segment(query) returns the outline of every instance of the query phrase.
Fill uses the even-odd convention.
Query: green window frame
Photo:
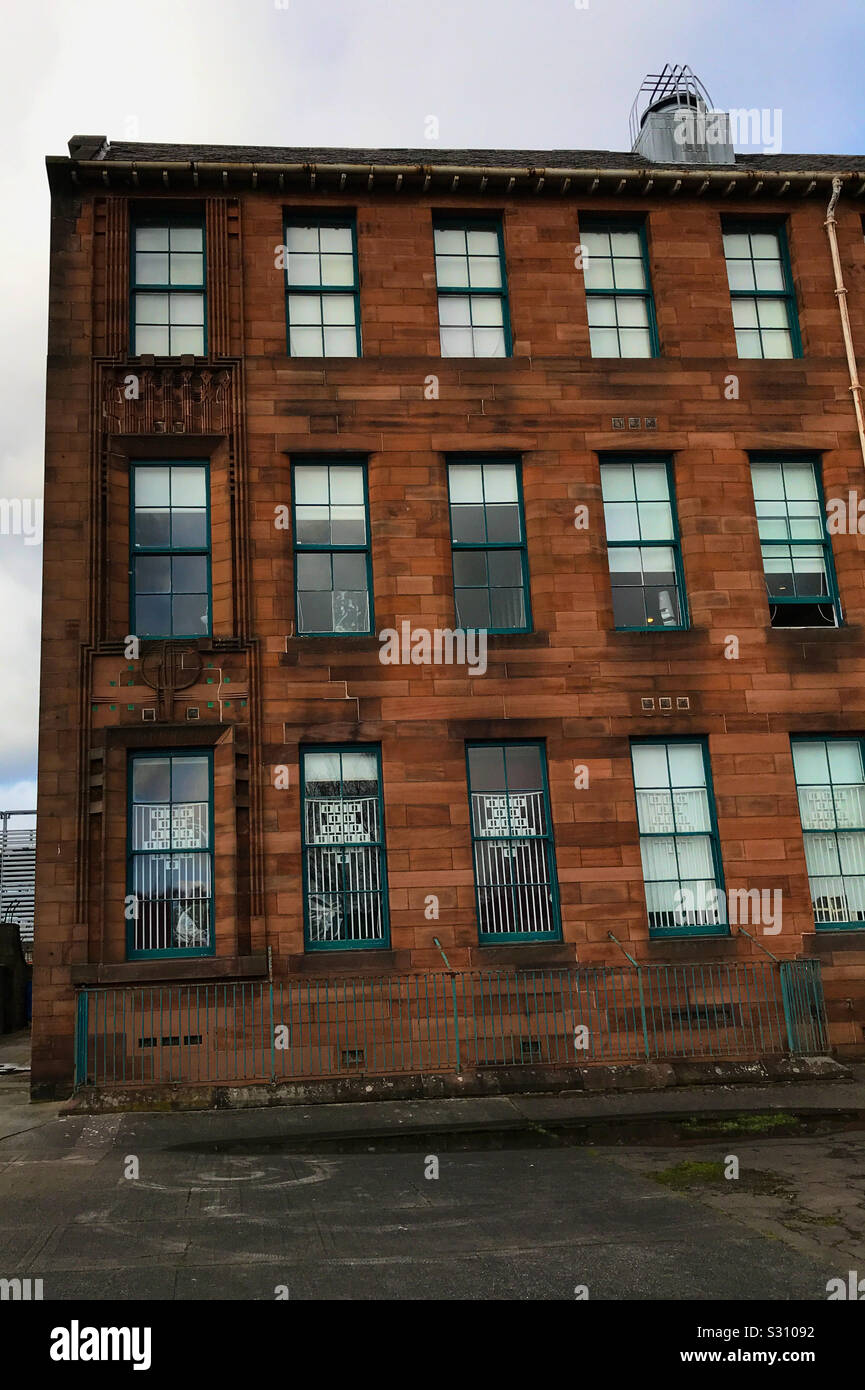
[[[389,945],[389,919],[381,751],[378,745],[328,744],[301,748],[303,883],[305,943],[306,951],[347,950],[385,948]]]
[[[171,357],[186,355],[204,357],[207,353],[206,244],[203,217],[166,216],[137,218],[132,222],[130,291],[131,351],[133,356],[149,355]]]
[[[842,735],[824,737],[795,736],[790,738],[815,930],[865,930],[865,742],[860,736]]]
[[[724,880],[707,740],[703,738],[686,737],[667,739],[638,739],[630,742],[642,868],[650,938],[729,935]]]
[[[688,629],[689,618],[671,459],[643,456],[606,456],[599,461],[615,629],[619,631],[668,631]]]
[[[649,263],[645,220],[605,219],[581,216],[579,220],[582,261],[592,357],[597,358],[649,358],[659,356],[660,349]]]
[[[841,606],[824,502],[821,469],[817,459],[792,455],[752,455],[750,461],[752,485],[770,614],[771,627],[833,627],[842,625]]]
[[[802,350],[797,307],[785,227],[780,221],[722,219],[722,234],[738,356],[742,359],[781,359],[802,357]]]
[[[287,348],[291,357],[335,357],[356,358],[362,355],[356,220],[355,215],[327,216],[304,214],[284,217]]]
[[[561,940],[560,904],[550,805],[545,746],[542,741],[518,740],[503,742],[469,742],[466,746],[467,775],[478,935],[480,944]]]
[[[532,630],[529,576],[520,460],[512,456],[484,457],[461,455],[448,459],[447,468],[456,628],[461,629],[484,629],[492,633],[527,632]]]
[[[296,631],[299,636],[340,635],[369,635],[375,631],[367,468],[365,460],[317,456],[292,463],[292,489]]]
[[[460,219],[436,214],[433,225],[441,357],[446,358],[502,358],[512,356],[512,346],[503,225],[502,217]]]
[[[129,753],[127,765],[127,958],[131,960],[214,955],[213,750],[177,749]]]
[[[209,467],[207,460],[135,460],[131,465],[130,494],[130,631],[141,638],[199,638],[211,635],[212,615],[210,492]]]

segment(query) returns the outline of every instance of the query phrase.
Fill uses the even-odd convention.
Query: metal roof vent
[[[688,66],[667,64],[661,73],[646,75],[632,106],[629,125],[633,152],[651,162],[660,164],[725,165],[735,164],[729,113],[714,109],[707,91]]]

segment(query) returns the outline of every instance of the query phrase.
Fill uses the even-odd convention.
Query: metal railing
[[[400,976],[84,989],[78,994],[75,1083],[105,1086],[150,1084],[272,1082],[380,1075],[439,1073],[527,1065],[569,1065],[680,1058],[753,1058],[794,1053],[820,1054],[827,1050],[827,1030],[819,961],[583,968],[509,973],[452,971]]]
[[[22,949],[28,954],[32,951],[34,923],[36,832],[36,811],[0,811],[0,920],[18,924]]]

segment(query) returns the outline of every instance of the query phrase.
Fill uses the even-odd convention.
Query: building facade
[[[648,163],[641,153],[263,149],[122,144],[76,136],[68,157],[48,158],[52,219],[33,1067],[34,1094],[60,1093],[72,1084],[76,1001],[84,991],[223,982],[384,976],[466,969],[512,970],[814,958],[821,962],[832,1045],[839,1055],[862,1055],[865,1023],[865,525],[863,452],[849,367],[865,338],[865,161],[813,156],[739,157],[727,167]],[[834,178],[841,179],[833,225],[846,295],[838,295],[826,218]],[[839,305],[846,303],[854,356],[848,357]]]

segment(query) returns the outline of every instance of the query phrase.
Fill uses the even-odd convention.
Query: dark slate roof
[[[442,149],[433,145],[418,149],[370,149],[181,144],[170,144],[114,142],[98,157],[106,162],[133,162],[270,164],[419,165],[463,167],[556,169],[642,169],[647,167],[647,159],[629,152],[586,150],[541,150]],[[767,171],[843,171],[863,168],[865,155],[791,154],[764,155],[740,154],[736,156],[736,166]],[[706,166],[722,173],[724,166]]]

